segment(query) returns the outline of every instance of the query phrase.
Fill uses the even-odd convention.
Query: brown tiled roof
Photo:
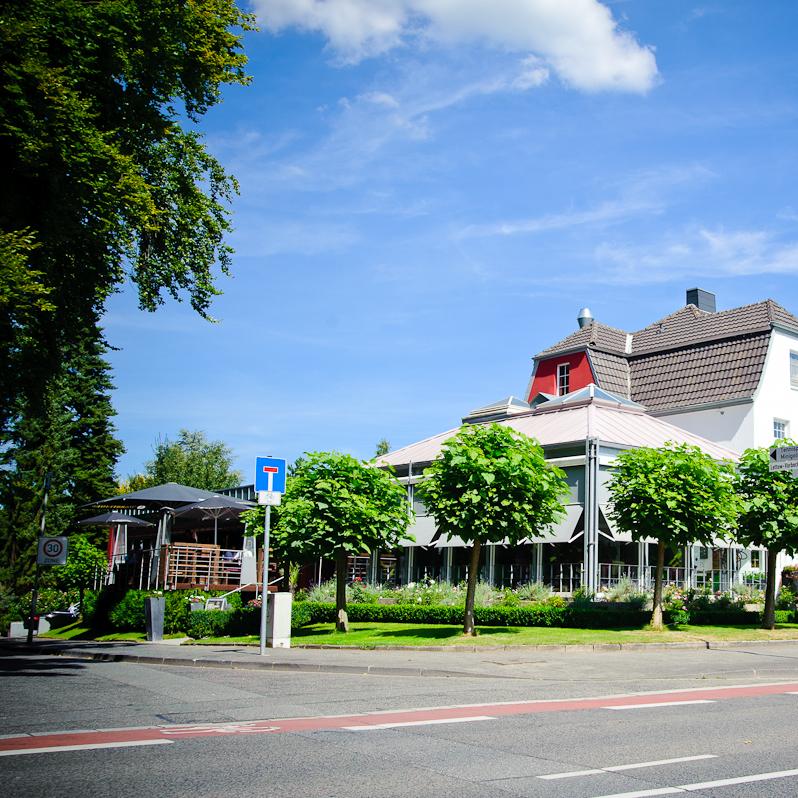
[[[541,358],[564,352],[581,349],[588,347],[602,351],[623,354],[626,350],[627,333],[622,330],[594,321],[568,336],[549,348],[539,353],[535,358]]]
[[[692,305],[686,306],[633,334],[632,355],[683,347],[692,344],[770,330],[774,324],[798,331],[798,319],[772,300],[714,313],[702,311]]]
[[[597,381],[598,386],[619,396],[630,398],[630,374],[629,363],[626,357],[607,353],[596,350],[590,350],[590,358]]]
[[[539,359],[574,350],[584,349],[589,351],[595,375],[600,387],[640,403],[652,410],[663,410],[751,397],[758,384],[763,366],[771,329],[776,326],[798,333],[798,318],[771,299],[724,311],[712,313],[688,305],[629,336],[624,331],[594,321],[537,355]],[[627,340],[632,344],[627,352]]]
[[[632,399],[652,411],[671,409],[751,397],[757,387],[767,352],[770,335],[769,331],[654,353],[630,359]]]

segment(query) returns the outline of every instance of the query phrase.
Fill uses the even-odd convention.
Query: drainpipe
[[[584,585],[592,594],[598,590],[598,453],[599,446],[597,438],[590,437],[586,439],[585,480],[584,527]]]
[[[496,544],[492,545],[486,546],[487,583],[493,587],[495,584],[495,560]]]

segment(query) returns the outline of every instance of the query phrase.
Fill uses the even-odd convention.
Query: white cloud
[[[528,74],[534,85],[540,85],[551,68],[565,84],[584,91],[618,90],[643,93],[652,88],[658,77],[653,48],[639,44],[631,33],[620,29],[610,10],[598,0],[420,0],[253,0],[264,27],[273,32],[293,27],[322,34],[343,61],[352,63],[421,40],[449,45],[478,42],[501,50],[535,54],[541,62]]]
[[[599,264],[610,267],[600,271],[600,280],[606,282],[640,284],[666,282],[684,277],[712,276],[721,277],[734,277],[767,274],[781,274],[798,275],[798,243],[784,240],[773,230],[732,230],[697,227],[657,242],[650,242],[646,245],[630,245],[605,242],[596,248],[595,256]]]

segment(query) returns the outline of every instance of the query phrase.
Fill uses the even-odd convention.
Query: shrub
[[[145,599],[151,594],[146,591],[130,590],[109,610],[108,617],[111,627],[118,631],[145,631]]]
[[[530,582],[518,586],[515,591],[520,599],[530,601],[544,601],[551,597],[552,593],[551,587],[539,582]]]
[[[791,623],[795,622],[796,617],[796,613],[791,610],[775,610],[775,622],[781,624],[787,623]]]
[[[619,580],[617,584],[605,591],[604,597],[607,602],[614,603],[624,603],[637,610],[644,609],[648,601],[648,594],[640,590],[637,584],[627,577]]]
[[[776,609],[783,610],[795,610],[796,606],[796,594],[789,586],[783,585],[778,592],[776,599]]]

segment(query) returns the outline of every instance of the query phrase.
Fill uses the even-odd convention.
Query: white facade
[[[779,422],[783,431],[782,437],[798,437],[798,385],[793,386],[791,380],[790,352],[798,354],[798,336],[790,332],[774,329],[771,333],[767,355],[758,386],[751,399],[732,403],[721,403],[687,411],[669,411],[655,414],[677,426],[742,453],[746,448],[769,446],[773,443],[776,433],[775,423]]]
[[[798,335],[774,329],[771,334],[766,360],[761,379],[754,396],[754,426],[752,439],[748,446],[769,446],[774,440],[774,421],[787,422],[784,437],[798,436],[798,386],[793,387],[791,383],[790,352],[798,353]]]

